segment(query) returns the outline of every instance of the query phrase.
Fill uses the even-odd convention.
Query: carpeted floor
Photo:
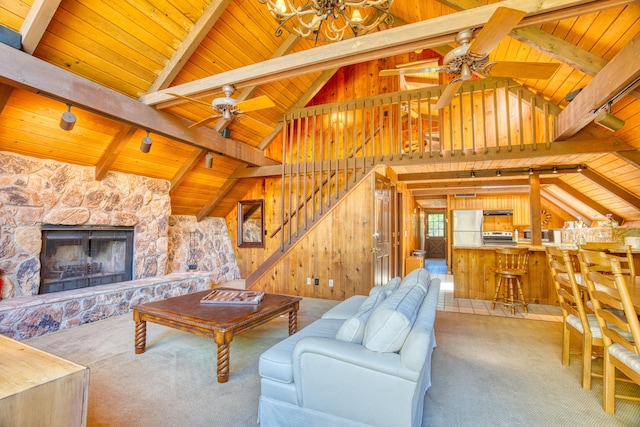
[[[217,384],[215,375],[216,347],[211,340],[149,323],[147,327],[147,351],[139,356],[134,354],[134,322],[129,314],[46,335],[26,341],[30,345],[50,352],[90,368],[90,378],[88,426],[256,426],[257,408],[260,386],[257,368],[259,354],[287,336],[287,318],[282,317],[235,338],[231,345],[231,372],[229,383]],[[579,383],[579,356],[572,357],[572,366],[565,367],[560,364],[560,323],[444,312],[438,311],[436,323],[437,346],[433,358],[433,384],[426,397],[424,426],[640,426],[640,403],[617,400],[615,416],[605,414],[601,406],[601,380],[595,379],[592,391],[583,390]],[[303,327],[316,319],[336,302],[304,298],[299,314],[299,326]],[[632,392],[640,396],[640,386],[626,386]]]

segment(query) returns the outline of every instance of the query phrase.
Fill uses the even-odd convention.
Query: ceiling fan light
[[[469,80],[472,76],[471,68],[470,68],[469,64],[465,63],[461,63],[460,75],[460,79],[464,81]]]
[[[222,115],[223,119],[227,120],[231,120],[231,111],[227,109],[225,109]]]
[[[351,20],[352,22],[357,24],[362,23],[363,19],[361,14],[359,10],[358,9],[354,9],[351,16]]]

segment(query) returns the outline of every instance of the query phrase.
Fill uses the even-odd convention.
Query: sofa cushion
[[[292,362],[293,349],[298,342],[303,338],[309,336],[334,338],[337,331],[343,323],[343,319],[319,319],[304,328],[293,335],[279,342],[263,353],[261,355],[259,361],[259,373],[261,377],[285,383],[289,383],[293,382],[293,360]]]
[[[377,352],[396,352],[400,350],[415,320],[417,313],[426,293],[425,287],[419,286],[406,286],[398,289],[383,301],[371,314],[367,322],[363,340],[363,344],[367,349]]]
[[[347,319],[338,330],[335,337],[337,339],[343,341],[361,344],[363,339],[365,327],[368,319],[373,310],[386,298],[386,292],[380,292],[369,296],[363,303],[357,313]]]
[[[399,289],[404,287],[409,286],[419,285],[423,287],[426,292],[430,281],[430,275],[428,271],[424,268],[420,268],[412,271],[407,275],[403,278],[398,287]]]
[[[384,285],[380,286],[376,286],[372,287],[369,293],[370,296],[379,292],[384,292],[387,296],[389,295],[398,288],[401,281],[400,277],[393,278]]]
[[[343,320],[350,317],[356,313],[367,298],[367,296],[363,295],[354,295],[336,305],[323,314],[322,317],[324,319],[339,319]]]

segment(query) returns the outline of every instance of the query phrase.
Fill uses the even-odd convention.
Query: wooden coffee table
[[[164,300],[147,303],[132,307],[135,324],[135,353],[140,354],[145,351],[146,341],[146,325],[147,321],[203,336],[213,338],[217,346],[217,377],[219,383],[227,382],[229,375],[229,346],[235,335],[265,323],[285,313],[289,314],[288,328],[290,336],[297,331],[297,312],[299,308],[299,302],[302,298],[284,295],[272,294],[266,294],[263,300],[257,305],[241,305],[201,304],[200,299],[212,291],[207,290],[181,296],[168,298]]]

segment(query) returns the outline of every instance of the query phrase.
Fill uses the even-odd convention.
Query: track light
[[[501,171],[499,170],[496,171],[496,176],[500,177],[501,175]]]
[[[140,147],[140,151],[143,153],[148,153],[150,150],[152,142],[152,140],[149,135],[151,131],[146,131],[146,136],[142,138],[142,141]]]
[[[70,111],[71,107],[71,104],[67,104],[68,110],[62,114],[62,116],[59,124],[61,129],[68,131],[72,130],[75,124],[76,120],[76,116]]]
[[[558,173],[558,169],[557,166],[553,166],[552,173],[556,174]]]
[[[611,104],[609,102],[606,109],[601,111],[596,115],[594,119],[594,123],[605,128],[610,131],[615,132],[624,126],[625,122],[624,120],[610,113]]]
[[[212,168],[213,161],[213,157],[211,153],[212,152],[207,152],[206,156],[205,157],[205,168],[210,169]]]
[[[581,165],[578,165],[576,168],[576,172],[580,172],[579,173],[583,171],[581,170],[583,170]]]
[[[471,178],[475,178],[476,176],[475,172],[473,171],[472,170],[470,174]]]
[[[533,168],[529,168],[529,175],[533,175],[534,173]]]

